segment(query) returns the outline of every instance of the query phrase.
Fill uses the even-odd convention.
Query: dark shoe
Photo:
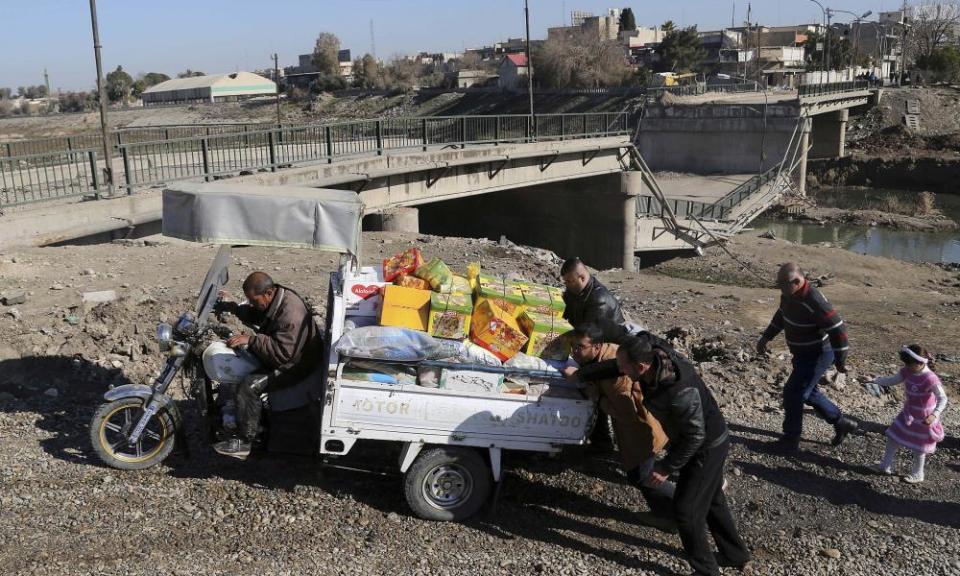
[[[835,434],[831,442],[831,446],[837,446],[841,444],[849,434],[857,430],[858,428],[858,424],[856,420],[843,416],[834,424]]]
[[[796,436],[783,435],[775,441],[769,444],[772,452],[788,455],[795,454],[800,451],[800,437]]]
[[[222,455],[241,459],[245,459],[250,455],[251,449],[251,443],[240,438],[232,438],[216,443],[213,447],[216,452]]]

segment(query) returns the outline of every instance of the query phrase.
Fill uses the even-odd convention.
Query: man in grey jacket
[[[204,366],[229,365],[227,370],[208,369],[208,374],[215,378],[218,372],[229,372],[237,383],[235,401],[240,428],[238,436],[218,443],[213,448],[219,453],[240,458],[249,455],[251,443],[257,436],[262,408],[261,395],[293,384],[307,375],[315,368],[321,357],[321,335],[310,310],[299,296],[292,290],[275,283],[269,275],[258,271],[249,275],[243,283],[243,290],[248,303],[242,304],[220,300],[214,311],[234,313],[244,324],[255,327],[255,331],[233,336],[225,342],[230,351],[212,347],[213,353],[204,353]],[[231,354],[238,359],[231,364]]]

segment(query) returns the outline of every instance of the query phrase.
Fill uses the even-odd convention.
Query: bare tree
[[[597,36],[582,32],[559,36],[546,41],[534,60],[539,63],[537,77],[544,86],[555,88],[591,88],[623,85],[633,73],[627,61],[622,47],[617,42],[602,40]]]
[[[913,8],[914,17],[908,40],[911,45],[913,56],[918,59],[930,58],[940,48],[956,40],[958,28],[960,24],[960,2],[954,0],[948,1],[934,1],[926,0]]]
[[[318,35],[313,52],[312,63],[320,73],[331,75],[339,75],[340,71],[339,64],[339,52],[341,44],[339,39],[336,35],[327,32],[323,32]]]

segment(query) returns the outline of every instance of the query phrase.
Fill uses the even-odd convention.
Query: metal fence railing
[[[213,132],[199,136],[175,137],[166,131],[161,139],[142,141],[120,140],[113,166],[115,187],[128,193],[173,181],[189,179],[211,180],[218,177],[262,170],[274,170],[303,163],[334,160],[366,155],[381,155],[388,151],[445,147],[631,135],[628,114],[608,113],[438,117],[406,117],[327,124],[289,126],[259,130],[244,129],[238,132]],[[0,158],[0,207],[80,194],[99,195],[104,193],[103,179],[97,176],[106,166],[98,160],[95,146],[84,149]]]
[[[814,97],[841,93],[848,92],[869,90],[870,86],[868,81],[861,80],[853,81],[837,82],[817,84],[803,84],[798,87],[798,98]]]
[[[80,150],[32,155],[27,155],[9,158],[0,157],[0,207],[82,195],[97,195],[101,188],[97,153],[95,149]]]
[[[728,213],[728,209],[714,204],[700,202],[688,200],[666,198],[669,206],[677,219],[685,219],[691,216],[701,219],[718,220],[723,220]],[[637,217],[657,217],[662,218],[664,214],[663,206],[655,196],[642,195],[637,197]]]

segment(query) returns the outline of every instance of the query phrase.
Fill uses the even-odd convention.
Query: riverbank
[[[872,156],[861,153],[854,153],[841,159],[820,159],[810,160],[807,166],[807,185],[810,190],[843,186],[858,186],[878,188],[895,188],[920,192],[925,191],[949,194],[960,194],[960,155],[953,156],[918,154],[907,149],[902,151],[900,157]]]

